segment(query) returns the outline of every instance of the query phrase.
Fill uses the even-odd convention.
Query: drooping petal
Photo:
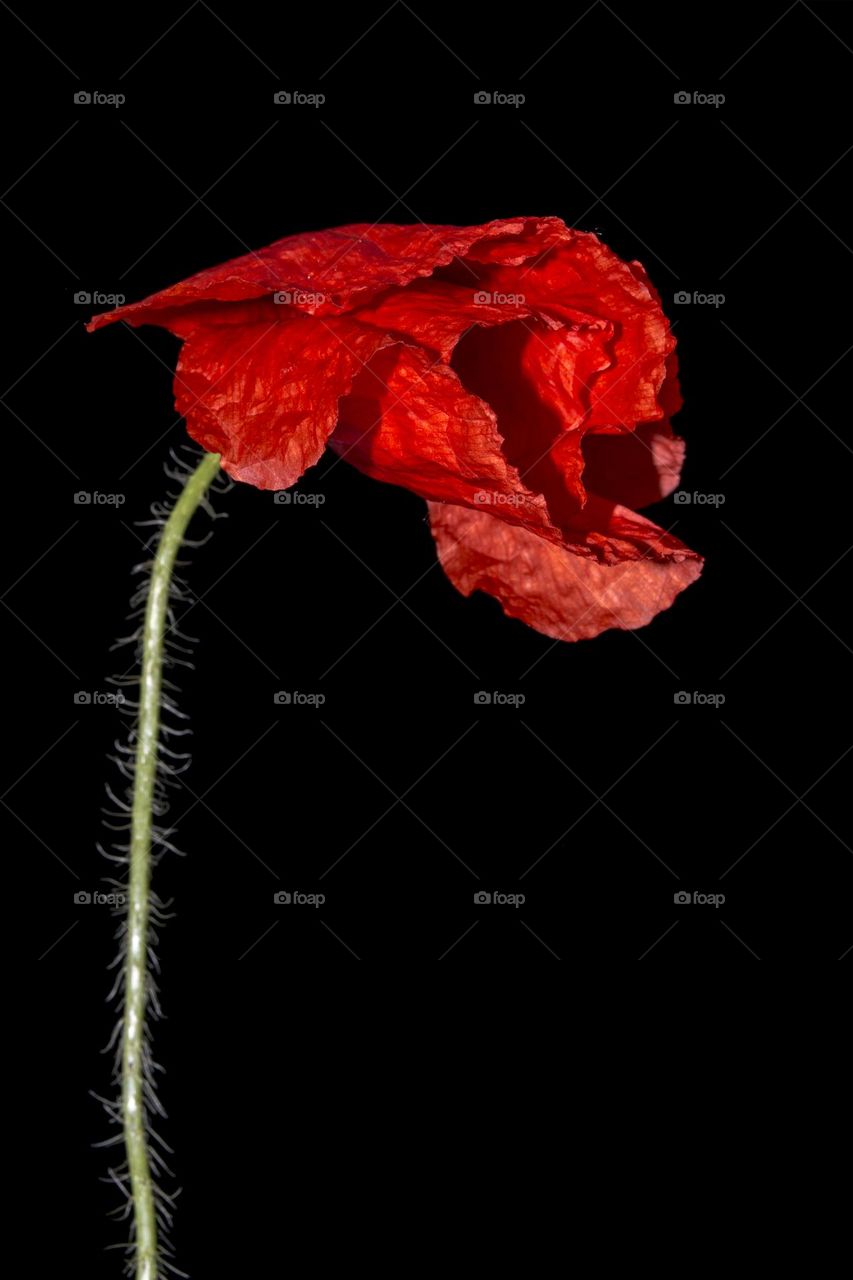
[[[357,224],[291,236],[199,273],[145,299],[96,316],[87,327],[93,330],[120,319],[137,325],[149,323],[171,328],[177,310],[203,303],[233,303],[282,293],[284,305],[309,314],[334,315],[393,286],[402,286],[419,277],[428,277],[438,268],[474,255],[479,259],[514,265],[541,254],[555,244],[569,240],[578,233],[568,230],[558,217],[499,219],[473,228],[438,225]],[[473,287],[476,277],[473,268],[467,272]]]
[[[678,487],[685,451],[684,440],[673,433],[668,421],[641,424],[633,432],[621,434],[588,434],[582,443],[585,462],[583,476],[584,484],[604,498],[631,508],[639,509],[665,498]]]
[[[671,353],[666,360],[664,381],[658,393],[658,402],[665,416],[657,421],[638,424],[632,431],[606,432],[591,429],[585,433],[581,444],[583,463],[581,482],[585,491],[627,508],[641,508],[658,501],[673,491],[679,483],[685,452],[685,442],[673,433],[669,419],[682,405],[675,353]],[[550,488],[547,469],[543,468],[544,482],[556,519],[562,511],[570,522],[573,518],[573,500],[577,490],[577,455],[558,441],[549,454]]]
[[[452,582],[465,597],[479,589],[497,598],[506,614],[557,640],[571,641],[590,638],[608,629],[632,630],[643,626],[672,603],[676,595],[698,577],[703,565],[700,557],[640,517],[627,513],[625,518],[638,536],[646,526],[646,552],[608,565],[579,554],[568,545],[560,546],[528,530],[510,525],[488,513],[445,504],[429,503],[431,525],[441,565]]]
[[[516,469],[506,457],[493,410],[463,387],[455,371],[420,348],[398,343],[378,352],[356,378],[350,394],[341,404],[340,422],[329,444],[340,456],[374,479],[400,485],[426,498],[490,509],[512,524],[524,524],[558,540],[559,534],[551,523],[543,496],[524,485]]]
[[[496,329],[473,329],[457,345],[452,361],[466,387],[487,402],[495,411],[506,455],[529,487],[543,493],[547,501],[559,486],[562,499],[579,508],[587,500],[581,477],[583,471],[582,436],[587,427],[589,386],[600,370],[610,365],[608,348],[613,329],[605,322],[583,326],[567,322],[564,328],[550,329],[539,321],[527,320]]]
[[[684,448],[668,423],[680,404],[671,332],[654,289],[640,264],[622,262],[592,234],[569,230],[558,218],[515,218],[474,227],[357,225],[293,236],[194,276],[146,299],[93,318],[90,330],[120,320],[160,324],[184,340],[175,383],[177,405],[196,441],[221,455],[230,475],[262,488],[288,487],[318,459],[326,442],[370,476],[412,489],[428,500],[441,561],[461,592],[482,589],[498,597],[507,613],[554,637],[577,640],[605,629],[642,627],[702,570],[700,557],[630,509],[658,499],[676,486]]]
[[[484,290],[516,290],[524,294],[528,304],[540,312],[574,323],[605,321],[612,325],[609,365],[597,375],[591,387],[588,428],[616,432],[632,429],[636,423],[659,419],[665,414],[658,397],[666,377],[667,358],[676,345],[657,293],[639,262],[624,263],[591,233],[578,233],[573,239],[519,268],[494,267],[484,270],[480,284]]]
[[[582,509],[570,511],[560,527],[563,540],[575,553],[595,559],[606,565],[618,564],[625,561],[645,559],[651,556],[665,560],[685,554],[694,556],[675,536],[629,508],[589,492],[586,504]]]
[[[553,522],[565,529],[573,524],[591,494],[634,508],[656,502],[677,486],[684,453],[684,443],[672,433],[667,417],[616,433],[598,431],[591,425],[590,390],[601,370],[609,368],[614,326],[607,322],[550,329],[531,319],[496,329],[475,328],[462,337],[451,359],[465,386],[494,408],[507,455],[528,487],[544,494]],[[668,415],[677,411],[681,404],[676,359],[672,353],[665,362],[665,379],[658,393],[659,406]]]
[[[264,489],[287,488],[297,481],[306,468],[317,462],[337,422],[339,403],[373,354],[390,340],[381,332],[358,325],[346,317],[267,317],[237,326],[203,327],[193,334],[182,347],[175,378],[176,407],[185,418],[190,435],[207,451],[222,453],[222,466],[234,478]]]

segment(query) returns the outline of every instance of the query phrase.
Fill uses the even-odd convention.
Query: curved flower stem
[[[121,1058],[121,1111],[130,1180],[135,1229],[135,1280],[157,1280],[157,1223],[145,1123],[143,1047],[147,993],[147,966],[152,815],[157,768],[164,639],[173,567],[190,520],[219,469],[219,454],[205,454],[183,489],[163,527],[152,569],[144,623],[142,664],[132,809],[127,918],[127,954]]]

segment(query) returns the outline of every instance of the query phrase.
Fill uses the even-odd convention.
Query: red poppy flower
[[[680,404],[672,335],[657,294],[639,263],[623,263],[592,234],[568,229],[557,217],[498,220],[476,227],[357,225],[294,236],[189,278],[140,302],[94,317],[90,330],[121,319],[164,326],[183,340],[175,381],[176,403],[197,443],[222,455],[222,466],[234,478],[266,489],[289,488],[328,446],[372,478],[404,486],[427,499],[433,534],[446,575],[465,596],[480,589],[498,598],[506,613],[553,637],[575,641],[611,628],[636,628],[647,623],[701,572],[701,557],[633,510],[658,500],[677,486],[684,449],[669,420]]]

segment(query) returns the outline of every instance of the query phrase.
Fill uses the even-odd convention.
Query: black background
[[[676,325],[686,404],[675,426],[689,441],[684,489],[724,496],[723,506],[663,503],[648,513],[708,558],[704,576],[646,629],[563,646],[505,619],[492,599],[459,597],[437,566],[422,501],[326,459],[299,484],[323,505],[274,506],[272,495],[239,486],[216,504],[227,515],[189,570],[197,603],[185,627],[199,639],[181,700],[194,722],[194,765],[172,807],[187,858],[163,863],[157,881],[178,911],[161,944],[168,1022],[157,1032],[179,1174],[188,1189],[178,1231],[182,1262],[199,1275],[211,1270],[210,1213],[238,1214],[255,1265],[270,1245],[278,1200],[251,1180],[273,1079],[286,1072],[299,1110],[319,1064],[298,1034],[271,1050],[283,1027],[299,1028],[306,987],[360,958],[396,971],[436,959],[530,983],[540,966],[573,959],[583,971],[642,958],[660,965],[742,969],[758,960],[834,963],[850,954],[849,712],[850,420],[850,5],[692,5],[687,28],[681,6],[563,5],[538,16],[382,3],[339,12],[199,3],[187,10],[151,5],[127,18],[112,5],[1,15],[13,74],[3,82],[7,333],[4,638],[16,726],[3,812],[31,902],[26,950],[45,1018],[45,1070],[58,1032],[67,1064],[54,1114],[74,1117],[59,1176],[80,1183],[80,1206],[45,1247],[61,1259],[70,1231],[86,1235],[88,1275],[113,1274],[91,1185],[106,1162],[86,1149],[104,1125],[85,1088],[106,1089],[107,1069],[92,1048],[110,1034],[105,995],[112,923],[105,911],[72,902],[104,873],[96,848],[108,749],[120,723],[112,708],[74,703],[74,692],[104,690],[122,660],[108,650],[122,628],[148,502],[164,493],[163,459],[185,439],[170,393],[177,341],[160,330],[85,332],[77,291],[143,296],[205,267],[302,230],[359,221],[475,223],[520,213],[558,215],[647,266]],[[323,1181],[303,1151],[300,1175],[286,1174],[288,1203]],[[204,1134],[213,1107],[231,1173],[224,1183]],[[477,888],[525,894],[523,907],[474,907]],[[323,709],[274,705],[277,689],[324,693]],[[524,693],[523,708],[475,706],[476,689]],[[323,908],[274,906],[280,889],[326,894]],[[523,107],[474,105],[478,89],[525,94]],[[726,894],[722,907],[673,904],[678,889]],[[280,89],[326,94],[322,107],[273,104]],[[126,94],[122,107],[74,104],[78,90]],[[77,490],[123,494],[123,506],[74,505]],[[722,707],[674,704],[679,689],[725,696]],[[677,290],[726,296],[721,306],[673,303]],[[723,105],[674,103],[677,91],[725,94]],[[224,1196],[242,1164],[247,1181],[239,1213]],[[358,1056],[358,1040],[341,1037],[340,1059]]]

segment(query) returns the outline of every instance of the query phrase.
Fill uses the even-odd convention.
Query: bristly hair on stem
[[[108,848],[98,847],[118,872],[107,883],[119,894],[116,975],[109,997],[119,1015],[106,1052],[114,1052],[114,1099],[100,1099],[117,1131],[99,1146],[124,1149],[122,1160],[108,1170],[108,1180],[119,1188],[123,1202],[115,1212],[131,1224],[126,1250],[125,1273],[137,1280],[156,1280],[169,1274],[179,1275],[169,1237],[176,1194],[163,1189],[162,1178],[172,1176],[163,1154],[171,1152],[153,1124],[166,1115],[157,1092],[157,1075],[163,1071],[152,1055],[149,1024],[162,1016],[156,977],[158,931],[169,916],[169,904],[152,888],[151,873],[165,852],[179,854],[168,819],[168,793],[191,763],[189,752],[172,749],[190,732],[185,714],[177,706],[178,685],[164,673],[179,667],[191,668],[192,639],[179,629],[184,615],[196,601],[186,582],[174,572],[187,564],[178,558],[181,549],[202,546],[212,535],[212,529],[195,541],[186,540],[187,527],[199,508],[213,521],[222,516],[214,511],[209,495],[226,493],[233,485],[219,470],[219,456],[184,447],[164,469],[179,489],[151,506],[151,519],[139,524],[151,532],[140,540],[150,556],[133,569],[141,580],[131,599],[132,632],[113,647],[134,646],[133,665],[110,681],[120,691],[119,708],[131,720],[126,740],[116,742],[112,759],[124,781],[118,795],[108,784],[104,822],[111,835]]]

